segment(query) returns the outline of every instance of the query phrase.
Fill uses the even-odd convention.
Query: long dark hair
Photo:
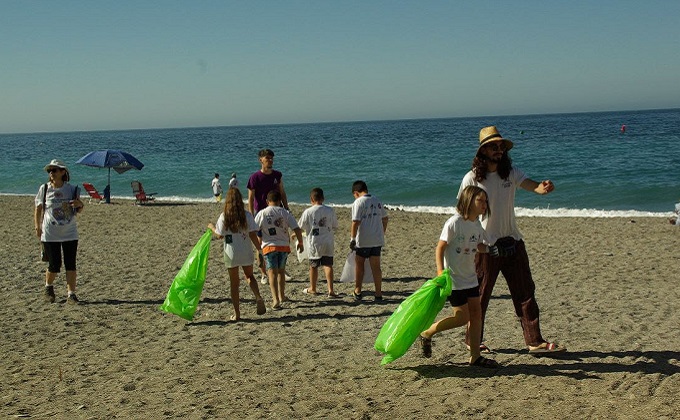
[[[226,231],[237,232],[247,230],[248,227],[243,200],[242,196],[238,188],[229,188],[225,199],[224,212],[224,226]]]
[[[475,175],[475,180],[478,182],[485,180],[488,172],[488,159],[482,154],[478,152],[473,160],[471,168]],[[500,178],[504,180],[508,179],[512,166],[512,161],[507,150],[503,154],[501,159],[497,166],[497,172]]]

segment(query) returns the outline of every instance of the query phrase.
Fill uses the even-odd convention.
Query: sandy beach
[[[462,328],[435,337],[432,359],[424,359],[415,345],[401,359],[381,368],[381,355],[372,348],[378,331],[400,302],[435,274],[434,247],[447,215],[391,212],[382,263],[385,303],[373,303],[371,285],[366,285],[364,303],[351,299],[351,284],[341,283],[336,288],[344,297],[334,300],[301,293],[308,284],[308,265],[289,258],[287,295],[294,300],[283,309],[257,316],[252,292],[241,282],[242,322],[227,322],[232,312],[226,271],[222,261],[220,240],[212,241],[209,268],[200,306],[192,323],[158,309],[174,277],[209,222],[215,222],[221,209],[219,205],[161,202],[141,207],[122,200],[110,205],[88,205],[79,217],[78,306],[65,305],[66,291],[63,273],[57,278],[57,303],[46,304],[42,297],[45,263],[40,262],[38,241],[33,235],[33,197],[0,196],[0,239],[2,250],[2,366],[0,415],[36,418],[282,418],[378,419],[475,417],[480,418],[677,418],[680,414],[680,346],[679,229],[662,218],[520,218],[536,284],[543,336],[568,347],[569,352],[553,359],[528,355],[504,280],[499,278],[487,316],[486,339],[502,368],[495,370],[468,367]],[[340,275],[347,251],[350,209],[337,208],[340,226],[336,239],[336,278]],[[294,216],[299,217],[303,208],[293,206]],[[264,285],[262,295],[269,301],[269,288]],[[450,312],[448,303],[439,317]]]

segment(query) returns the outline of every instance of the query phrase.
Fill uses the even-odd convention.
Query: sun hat
[[[513,142],[509,140],[502,137],[495,126],[489,126],[481,129],[479,135],[479,146],[478,151],[482,147],[491,142],[499,141],[503,141],[506,147],[506,151],[510,150],[513,146]]]
[[[56,159],[52,159],[44,168],[45,171],[47,171],[51,168],[55,167],[63,169],[67,171],[68,171],[68,169],[66,165],[62,160]]]

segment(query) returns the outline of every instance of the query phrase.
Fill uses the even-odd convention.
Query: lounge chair
[[[146,193],[140,181],[132,181],[131,184],[134,197],[135,195],[136,204],[145,204],[155,199],[154,195],[158,193]]]
[[[95,187],[92,184],[88,183],[83,183],[82,185],[89,195],[89,203],[91,203],[93,199],[97,201],[98,204],[101,204],[101,202],[105,201],[105,196],[99,193]]]

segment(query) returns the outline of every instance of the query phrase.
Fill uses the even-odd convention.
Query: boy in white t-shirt
[[[214,178],[211,183],[212,189],[213,189],[213,193],[215,198],[218,203],[221,201],[221,196],[223,192],[219,178],[219,174],[215,172],[214,177]]]
[[[338,297],[333,288],[333,267],[334,245],[334,231],[338,226],[337,218],[333,209],[323,204],[324,200],[324,194],[322,188],[312,188],[310,195],[310,201],[312,206],[303,212],[298,223],[301,228],[305,231],[307,238],[307,251],[309,256],[310,266],[310,287],[303,290],[304,293],[314,295],[318,294],[316,288],[318,276],[318,269],[321,265],[324,269],[328,287],[328,297]]]
[[[291,251],[288,231],[289,227],[294,231],[298,242],[297,248],[300,252],[304,251],[302,232],[295,219],[290,212],[281,207],[281,194],[279,190],[272,190],[267,195],[267,207],[258,212],[255,218],[255,222],[258,226],[261,232],[260,244],[266,267],[273,300],[272,309],[276,310],[281,309],[281,304],[289,300],[285,295],[285,267],[288,255]]]
[[[380,263],[381,249],[384,244],[384,236],[388,221],[387,211],[378,198],[368,193],[368,189],[365,181],[359,180],[353,183],[352,190],[355,200],[351,209],[352,216],[350,249],[356,252],[355,263],[355,287],[352,293],[356,300],[362,300],[362,288],[365,260],[368,258],[375,285],[375,301],[383,301],[381,286],[382,276]]]

